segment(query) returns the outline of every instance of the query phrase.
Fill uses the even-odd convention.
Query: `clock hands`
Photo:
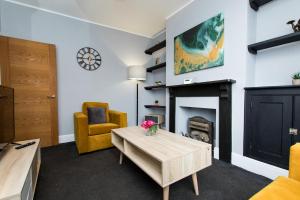
[[[77,54],[77,61],[80,66],[85,69],[91,71],[95,70],[101,66],[101,65],[102,60],[100,54],[95,49],[88,47],[83,47],[85,48],[80,49]]]

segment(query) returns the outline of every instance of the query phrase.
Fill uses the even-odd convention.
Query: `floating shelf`
[[[147,90],[158,89],[160,89],[166,88],[166,85],[164,84],[160,85],[156,85],[143,87]]]
[[[166,62],[162,63],[161,63],[151,67],[147,68],[147,72],[153,73],[152,72],[152,71],[163,68],[166,66]]]
[[[144,104],[145,108],[149,108],[156,109],[156,108],[161,109],[165,109],[166,107],[167,106],[155,105],[145,105]]]
[[[300,41],[300,32],[296,32],[298,33],[294,33],[290,34],[275,38],[261,42],[249,45],[248,47],[248,51],[253,54],[257,54],[257,51],[274,47],[290,43],[298,41]]]
[[[153,55],[152,54],[152,53],[165,47],[166,45],[166,40],[165,40],[161,42],[146,50],[145,49],[145,54]]]
[[[256,11],[258,11],[260,6],[261,6],[274,0],[249,0],[249,1],[251,8],[255,10]]]

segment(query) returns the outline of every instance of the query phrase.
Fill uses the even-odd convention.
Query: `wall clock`
[[[79,50],[77,54],[77,61],[80,67],[81,67],[84,69],[89,71],[93,71],[97,69],[101,66],[102,60],[100,55],[98,51],[90,47],[84,47]]]

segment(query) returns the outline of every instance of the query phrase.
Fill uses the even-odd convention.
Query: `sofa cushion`
[[[110,122],[109,115],[109,108],[108,103],[94,102],[84,102],[82,106],[82,112],[87,115],[88,115],[87,110],[88,107],[97,107],[104,108],[106,113],[106,118],[107,122]]]
[[[299,200],[300,198],[300,182],[297,181],[289,178],[283,177],[278,177],[270,184],[253,196],[250,200]]]
[[[106,117],[106,113],[105,108],[95,107],[89,107],[87,108],[88,118],[88,124],[97,124],[106,123],[107,121]]]
[[[121,127],[117,124],[111,123],[105,123],[101,124],[97,124],[89,125],[89,136],[97,135],[101,134],[110,133],[112,129],[120,128]]]

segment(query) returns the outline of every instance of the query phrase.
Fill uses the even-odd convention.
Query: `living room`
[[[194,199],[300,199],[300,152],[299,148],[300,110],[300,68],[298,62],[300,32],[299,0],[196,0],[140,1],[124,0],[102,1],[92,0],[88,1],[2,0],[0,4],[0,54],[1,86],[0,105],[1,109],[0,142],[0,176],[5,176],[0,182],[0,199]]]

